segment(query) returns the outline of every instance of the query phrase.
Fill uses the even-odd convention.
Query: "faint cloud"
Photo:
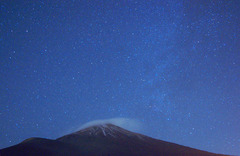
[[[79,129],[83,129],[91,126],[105,124],[113,124],[115,125],[131,131],[140,131],[142,129],[142,125],[141,122],[135,119],[127,118],[112,118],[108,119],[104,119],[91,121],[86,123],[79,128]]]

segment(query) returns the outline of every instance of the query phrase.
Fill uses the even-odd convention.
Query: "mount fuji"
[[[138,133],[132,132],[115,125],[111,124],[101,124],[88,127],[79,131],[63,136],[55,140],[46,139],[42,138],[30,138],[16,145],[0,150],[0,156],[19,156],[23,155],[28,156],[38,156],[42,155],[47,156],[53,155],[58,156],[70,155],[75,156],[141,156],[194,156],[224,156],[221,154],[217,154],[204,151],[172,143],[155,139]]]

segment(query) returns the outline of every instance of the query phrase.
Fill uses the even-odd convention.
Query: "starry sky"
[[[0,149],[15,144],[30,137],[41,137],[54,139],[59,137],[72,128],[93,120],[111,118],[129,118],[141,121],[143,127],[139,132],[155,138],[213,152],[229,154],[240,154],[240,27],[240,1],[223,0],[213,1],[199,0],[195,1],[181,0],[158,1],[152,0],[78,0],[28,0],[24,1],[12,0],[1,0],[0,5],[0,123]]]

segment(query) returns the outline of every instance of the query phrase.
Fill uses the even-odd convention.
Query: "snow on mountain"
[[[117,126],[113,125],[114,124],[110,124],[106,123],[108,124],[101,124],[93,126],[86,128],[72,134],[84,135],[95,136],[105,136],[117,138],[119,136],[133,136],[137,137],[141,139],[143,139],[142,135],[140,134],[134,133]]]

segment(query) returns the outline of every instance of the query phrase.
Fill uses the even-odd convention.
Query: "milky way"
[[[112,118],[131,118],[140,121],[143,127],[140,133],[159,139],[212,152],[231,154],[240,154],[240,136],[240,78],[240,1],[200,1],[171,1],[167,2],[138,0],[120,1],[79,1],[75,0],[69,1],[60,0],[54,1],[12,1],[2,0],[0,4],[1,8],[0,19],[0,130],[0,149],[9,146],[31,137],[57,138],[68,130],[93,120]]]

